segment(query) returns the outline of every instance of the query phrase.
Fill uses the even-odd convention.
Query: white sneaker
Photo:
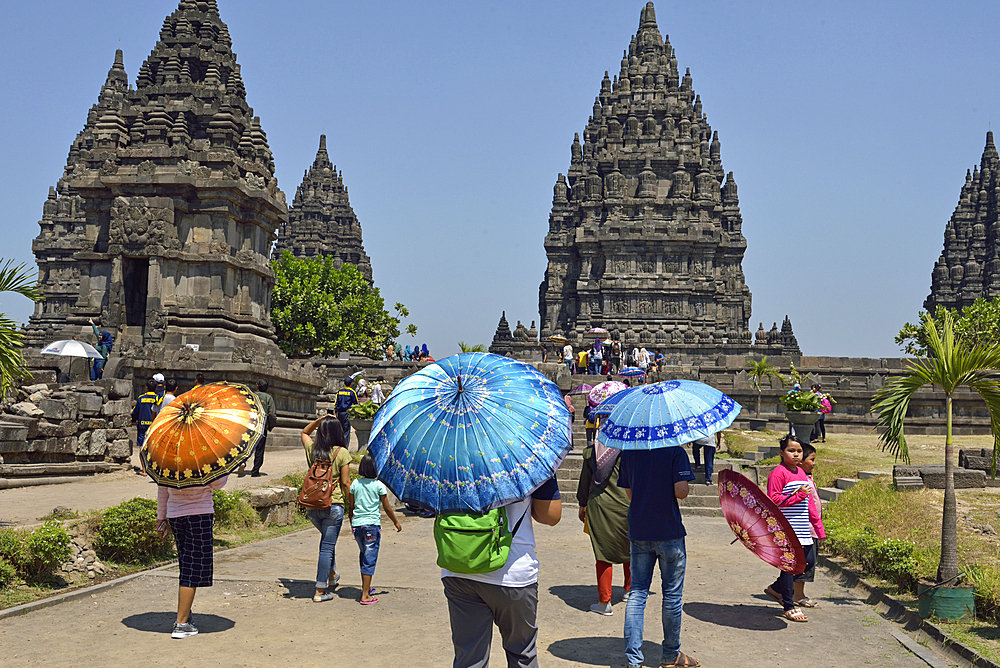
[[[171,638],[178,639],[189,637],[198,634],[198,630],[194,625],[189,618],[188,623],[180,624],[175,622]]]
[[[623,602],[627,603],[630,597],[630,595],[631,591],[627,591],[624,593]]]
[[[600,603],[592,604],[590,607],[590,611],[601,615],[608,616],[614,615],[613,614],[612,606],[609,600],[609,602],[605,604]]]

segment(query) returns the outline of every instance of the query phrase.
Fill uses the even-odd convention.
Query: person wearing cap
[[[338,392],[336,396],[336,400],[335,409],[337,417],[343,428],[345,441],[349,443],[350,431],[351,428],[348,413],[349,409],[353,406],[359,403],[357,392],[353,389],[354,379],[348,375],[344,382],[345,387]]]
[[[163,400],[166,393],[165,382],[165,376],[161,373],[157,373],[152,376],[152,380],[155,381],[155,387],[154,392],[156,393],[158,400],[155,409],[154,415],[157,415],[163,404]]]

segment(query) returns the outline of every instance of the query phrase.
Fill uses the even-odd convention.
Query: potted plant
[[[784,405],[786,417],[791,424],[793,432],[801,443],[805,444],[810,442],[814,424],[822,417],[820,411],[823,407],[821,396],[809,390],[801,390],[803,378],[800,373],[791,365],[790,374],[794,381],[794,388],[778,400]]]
[[[926,340],[927,357],[909,361],[904,372],[877,391],[873,399],[873,411],[879,414],[878,426],[884,428],[880,441],[882,449],[909,464],[909,455],[903,427],[910,400],[914,393],[926,385],[936,386],[944,391],[946,412],[945,481],[940,557],[936,581],[921,580],[918,584],[918,609],[921,616],[948,619],[975,617],[975,587],[958,585],[963,573],[959,572],[957,541],[957,500],[954,485],[954,452],[952,436],[952,398],[956,389],[965,386],[978,393],[987,405],[995,438],[1000,434],[1000,383],[995,374],[1000,368],[1000,344],[993,342],[971,344],[955,337],[952,312],[945,310],[939,322],[929,314],[922,314],[922,334]]]
[[[380,406],[370,401],[367,401],[362,403],[356,404],[349,409],[348,414],[352,427],[356,433],[358,441],[358,451],[363,451],[367,449],[368,442],[372,428],[374,417]]]
[[[778,369],[768,362],[766,355],[757,361],[751,360],[747,360],[745,367],[749,377],[751,386],[757,393],[756,414],[756,418],[750,420],[750,426],[751,430],[764,430],[767,425],[767,419],[761,419],[761,403],[762,385],[765,380],[769,378],[777,378],[783,387],[786,383],[784,377],[779,373]]]

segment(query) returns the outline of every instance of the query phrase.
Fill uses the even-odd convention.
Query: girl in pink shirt
[[[213,529],[214,510],[212,492],[224,488],[229,476],[224,476],[206,485],[182,489],[159,486],[157,502],[157,533],[161,538],[168,533],[173,533],[178,554],[179,576],[178,608],[171,638],[183,638],[195,635],[199,632],[191,617],[191,608],[197,588],[213,586]]]
[[[780,442],[782,462],[768,477],[767,495],[778,506],[793,529],[804,551],[806,560],[806,571],[815,567],[815,553],[811,527],[817,525],[817,532],[822,532],[822,525],[817,511],[810,500],[812,488],[807,474],[800,466],[803,456],[803,445],[791,434],[783,437]],[[790,621],[807,622],[808,618],[796,605],[793,597],[794,577],[791,573],[780,571],[778,579],[765,590],[765,594],[781,603],[784,610],[783,617]]]

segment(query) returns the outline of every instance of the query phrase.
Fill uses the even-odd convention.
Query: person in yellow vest
[[[345,387],[337,393],[335,408],[337,417],[343,427],[345,442],[349,443],[350,429],[350,423],[348,415],[348,410],[359,402],[357,392],[353,389],[354,379],[348,376],[345,380]]]
[[[162,397],[156,393],[157,381],[151,378],[146,381],[147,392],[139,396],[131,415],[131,424],[137,428],[136,446],[138,450],[142,448],[146,434],[156,415],[162,402]]]

